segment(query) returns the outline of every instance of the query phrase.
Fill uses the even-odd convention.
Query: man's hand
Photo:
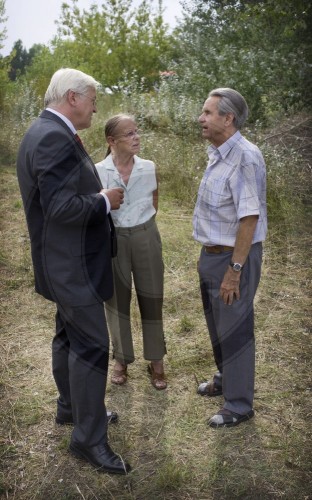
[[[220,289],[220,297],[225,304],[231,305],[236,298],[237,301],[240,297],[240,292],[239,288],[241,272],[237,272],[233,270],[229,267],[224,276]]]
[[[102,188],[101,193],[105,193],[105,194],[108,198],[111,205],[111,209],[115,210],[120,208],[120,206],[124,201],[124,192],[123,188],[112,188],[110,189],[103,189]]]

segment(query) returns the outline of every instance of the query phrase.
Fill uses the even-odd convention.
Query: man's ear
[[[74,90],[69,90],[67,93],[67,99],[68,103],[74,106],[76,106],[77,102],[77,98],[78,96],[77,92],[73,91]]]
[[[234,118],[235,118],[233,113],[227,113],[226,116],[225,125],[228,126],[232,125],[234,120]]]

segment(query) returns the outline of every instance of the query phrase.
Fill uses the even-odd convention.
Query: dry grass
[[[235,429],[214,430],[207,427],[205,420],[221,406],[221,398],[205,399],[196,395],[196,378],[202,379],[214,372],[214,365],[200,301],[196,267],[199,249],[191,237],[191,212],[162,199],[158,219],[159,228],[162,235],[166,274],[165,303],[164,313],[168,353],[166,367],[169,383],[167,391],[156,392],[150,384],[142,354],[139,318],[135,302],[133,307],[137,361],[131,366],[129,381],[125,387],[108,386],[108,407],[119,411],[120,423],[110,427],[110,444],[130,461],[134,471],[127,477],[116,477],[97,473],[86,464],[75,459],[67,453],[71,429],[56,427],[54,423],[56,392],[50,369],[50,347],[54,325],[54,306],[33,293],[27,234],[14,169],[2,169],[1,256],[2,283],[1,300],[2,340],[1,345],[1,448],[2,476],[0,484],[0,497],[19,500],[130,499],[198,500],[249,499],[311,499],[311,405],[310,393],[311,351],[309,337],[311,330],[311,243],[308,221],[299,221],[296,229],[287,232],[277,245],[273,229],[266,244],[262,281],[257,295],[256,308],[257,368],[255,408],[257,418]]]

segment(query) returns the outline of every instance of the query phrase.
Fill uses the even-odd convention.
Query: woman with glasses
[[[155,165],[152,161],[143,159],[138,156],[140,148],[140,137],[134,117],[123,114],[119,114],[110,118],[105,125],[105,137],[108,144],[108,148],[105,159],[96,165],[104,188],[120,187],[124,188],[124,203],[120,209],[110,211],[116,228],[118,251],[113,261],[114,279],[114,295],[105,305],[108,324],[113,345],[113,354],[115,362],[111,380],[113,384],[122,385],[127,381],[127,366],[135,360],[132,337],[130,315],[132,285],[133,281],[138,301],[142,325],[144,358],[149,361],[148,368],[152,384],[156,389],[161,390],[167,387],[164,373],[163,358],[166,353],[162,316],[164,270],[160,235],[155,221],[158,205],[158,184]]]

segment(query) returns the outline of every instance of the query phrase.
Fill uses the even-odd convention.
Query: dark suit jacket
[[[110,226],[106,210],[106,203],[104,198],[99,192],[102,186],[94,165],[82,146],[76,141],[72,132],[59,117],[45,110],[31,126],[24,136],[18,153],[17,168],[18,179],[24,205],[31,243],[31,248],[35,279],[35,290],[49,300],[74,306],[87,305],[106,300],[111,297],[113,289],[111,261],[111,249]]]

